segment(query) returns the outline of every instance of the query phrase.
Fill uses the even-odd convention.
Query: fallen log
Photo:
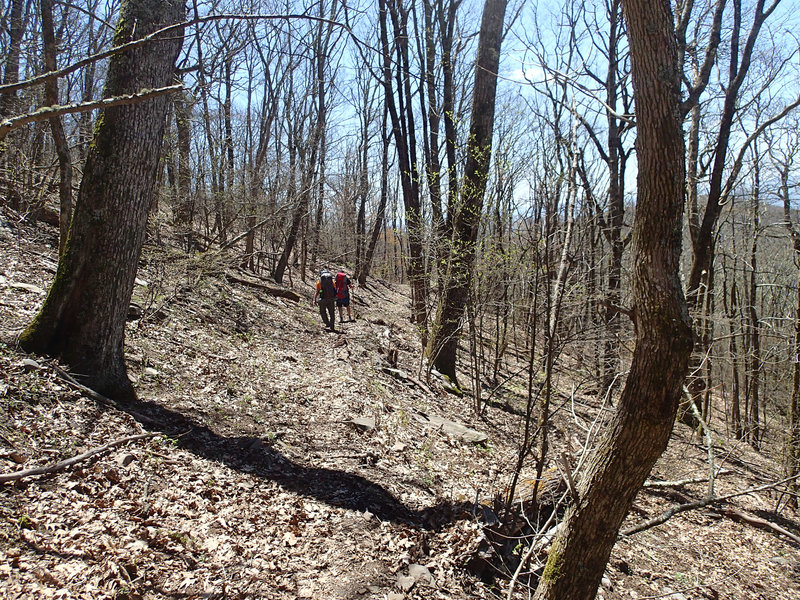
[[[270,286],[235,275],[226,271],[225,276],[228,281],[232,283],[236,283],[260,290],[272,296],[286,298],[295,302],[299,302],[301,298],[300,295],[293,291],[288,289]]]

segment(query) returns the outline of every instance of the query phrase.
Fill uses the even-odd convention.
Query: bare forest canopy
[[[753,525],[755,517],[794,536],[800,471],[800,224],[797,209],[800,155],[800,16],[788,0],[587,1],[419,0],[185,3],[181,0],[10,0],[0,8],[0,200],[9,240],[48,224],[55,229],[45,280],[16,281],[10,265],[0,281],[7,291],[42,287],[32,305],[6,304],[26,317],[2,326],[10,346],[61,361],[77,389],[134,414],[144,389],[130,368],[131,322],[168,320],[169,310],[208,278],[267,298],[282,315],[308,308],[320,269],[346,270],[370,308],[389,305],[408,333],[403,343],[380,346],[381,372],[427,396],[456,400],[474,426],[506,412],[509,455],[491,509],[471,508],[487,538],[468,568],[485,581],[501,580],[508,598],[527,590],[537,598],[594,598],[624,518],[677,422],[707,450],[708,490],[675,503],[693,508],[724,505],[712,484],[724,465],[719,448],[744,448],[774,467],[778,498],[771,514],[720,515]],[[432,516],[417,506],[394,519],[415,527]],[[154,270],[165,275],[161,291],[140,292]],[[245,317],[234,319],[236,335],[249,333]],[[373,326],[399,327],[375,314]],[[576,417],[577,398],[592,408]],[[604,509],[602,494],[620,501]],[[677,480],[699,476],[687,467]],[[580,575],[569,565],[590,564]]]

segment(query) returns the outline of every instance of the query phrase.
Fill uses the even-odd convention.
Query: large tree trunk
[[[147,102],[108,108],[101,114],[86,164],[65,251],[60,260],[56,275],[42,309],[19,339],[25,350],[61,357],[84,382],[98,392],[124,400],[131,400],[136,396],[127,377],[124,359],[124,327],[146,229],[147,216],[153,193],[169,98],[162,96]],[[175,60],[182,44],[182,33],[173,31],[165,39],[113,57],[109,65],[105,96],[110,97],[169,85],[173,80]],[[115,38],[116,46],[144,36],[184,18],[184,4],[179,0],[130,0],[123,4]]]
[[[679,82],[672,14],[669,1],[625,0],[624,5],[629,34],[638,128],[637,153],[639,166],[637,211],[633,235],[635,262],[633,285],[636,343],[631,368],[616,415],[577,486],[578,497],[567,512],[561,534],[556,539],[534,598],[585,600],[594,598],[617,534],[635,496],[666,444],[672,429],[692,342],[691,325],[678,277],[684,185],[684,147],[679,110]]]
[[[467,147],[467,158],[460,203],[455,213],[448,268],[436,322],[426,351],[437,370],[456,382],[456,358],[462,317],[469,293],[469,286],[474,265],[476,240],[483,210],[483,200],[489,169],[495,108],[497,74],[507,0],[486,0],[481,26],[478,49],[470,131]]]

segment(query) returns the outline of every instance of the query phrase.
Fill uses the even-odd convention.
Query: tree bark
[[[49,119],[59,164],[60,178],[59,189],[60,211],[59,225],[60,229],[59,244],[59,254],[63,254],[67,235],[72,213],[72,167],[71,156],[68,143],[60,116],[55,116]],[[46,71],[55,71],[57,67],[57,51],[53,20],[53,0],[40,0],[41,12],[44,62]],[[56,79],[50,79],[45,82],[45,105],[54,106],[59,104],[58,84]]]
[[[629,374],[616,414],[577,487],[578,498],[566,513],[563,530],[556,538],[534,598],[540,599],[590,600],[594,598],[620,526],[649,471],[666,446],[673,425],[692,342],[692,330],[678,276],[684,189],[684,145],[679,108],[680,92],[672,12],[669,1],[627,0],[623,1],[629,35],[638,131],[636,146],[639,166],[637,211],[633,234],[635,256],[633,286],[636,345]]]
[[[142,246],[145,238],[147,217],[154,189],[169,98],[161,96],[147,102],[109,107],[101,113],[89,153],[64,253],[61,257],[55,278],[42,309],[20,337],[20,343],[25,350],[61,357],[87,385],[102,394],[120,400],[134,400],[135,394],[127,375],[124,360],[124,328]],[[182,29],[140,48],[113,56],[109,64],[105,95],[114,96],[167,86],[173,80],[175,60],[182,44]],[[115,46],[146,35],[163,27],[184,20],[184,6],[180,0],[130,0],[123,3],[115,37]]]
[[[451,247],[446,277],[436,321],[427,349],[427,353],[437,370],[457,384],[456,369],[457,348],[460,335],[461,320],[468,298],[475,258],[477,236],[483,210],[483,201],[489,170],[494,122],[497,76],[507,0],[486,0],[484,8],[478,45],[470,131],[467,147],[467,157],[460,202],[453,220]]]

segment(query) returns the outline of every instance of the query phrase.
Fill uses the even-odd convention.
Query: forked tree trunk
[[[637,207],[633,236],[634,252],[633,294],[636,329],[636,344],[630,370],[616,414],[577,487],[578,497],[565,514],[564,527],[554,542],[535,596],[539,600],[593,600],[620,526],[645,478],[666,446],[673,425],[692,343],[692,330],[678,275],[684,190],[684,147],[679,110],[680,93],[675,39],[670,1],[624,0],[624,6],[629,35],[638,132],[636,145],[639,166]]]
[[[141,250],[145,238],[147,217],[154,189],[169,97],[162,96],[147,102],[111,107],[101,113],[85,167],[65,250],[60,260],[56,276],[41,310],[21,336],[20,343],[25,350],[61,357],[86,384],[101,393],[122,400],[133,400],[135,394],[126,373],[124,358],[124,329]],[[172,31],[165,38],[112,58],[109,65],[105,96],[114,96],[167,86],[172,83],[176,58],[182,44],[182,31]],[[115,46],[145,36],[167,25],[179,22],[184,18],[184,4],[179,0],[130,0],[123,3],[115,38]]]

